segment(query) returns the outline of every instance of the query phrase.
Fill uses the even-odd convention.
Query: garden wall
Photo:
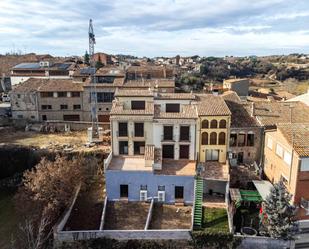
[[[243,238],[242,239],[241,245],[237,248],[240,249],[256,248],[261,249],[279,249],[290,248],[294,248],[294,242],[292,241],[281,240],[275,239],[269,237],[255,236],[247,236],[235,235],[235,237]]]

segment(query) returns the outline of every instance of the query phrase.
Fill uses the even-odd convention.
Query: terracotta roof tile
[[[181,112],[177,113],[178,112],[161,112],[161,110],[160,105],[155,105],[154,110],[155,108],[154,114],[154,118],[159,119],[193,119],[198,117],[195,105],[182,105],[182,109]]]
[[[309,155],[309,123],[296,124],[296,123],[290,124],[292,123],[282,123],[277,126],[278,129],[289,143],[301,157],[308,157]]]
[[[134,96],[143,97],[153,97],[153,92],[149,90],[143,90],[145,89],[140,90],[128,89],[117,89],[115,93],[115,96],[118,97],[136,97]]]
[[[197,107],[198,113],[198,115],[203,116],[226,116],[231,115],[231,113],[223,98],[221,96],[217,96],[210,94],[199,94],[201,95],[197,95],[199,99]]]
[[[309,107],[304,104],[300,102],[270,102],[267,101],[263,102],[254,102],[254,114],[257,118],[259,122],[263,125],[267,127],[272,127],[279,123],[285,123],[289,122],[292,117],[292,123],[309,123]]]
[[[67,92],[76,91],[81,92],[83,91],[83,87],[82,84],[78,83],[74,83],[71,79],[37,79],[39,80],[43,82],[45,82],[39,87],[38,91],[42,92],[55,91],[59,91],[57,92],[64,91],[69,91]]]

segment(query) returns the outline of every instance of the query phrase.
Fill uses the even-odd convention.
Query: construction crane
[[[95,36],[93,28],[92,19],[90,19],[89,22],[89,33],[88,31],[89,37],[89,47],[90,67],[90,79],[91,89],[90,93],[91,109],[91,119],[92,123],[91,138],[91,142],[95,142],[98,141],[99,137],[98,114],[97,116],[97,98],[96,81],[95,72],[96,72],[94,56],[94,46],[96,42],[95,41]]]

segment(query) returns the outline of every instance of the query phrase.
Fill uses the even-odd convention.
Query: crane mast
[[[91,110],[91,117],[92,125],[91,140],[93,141],[99,139],[99,128],[98,124],[97,103],[97,99],[96,80],[95,73],[96,71],[94,57],[94,46],[96,42],[95,41],[95,36],[92,23],[92,19],[90,19],[89,22],[89,33],[88,31],[89,37],[89,47],[90,67],[90,80],[91,88],[90,92]]]

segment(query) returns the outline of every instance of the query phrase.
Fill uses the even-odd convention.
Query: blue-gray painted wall
[[[148,197],[157,197],[158,187],[160,185],[165,185],[165,199],[166,203],[175,203],[175,186],[184,186],[184,202],[188,204],[192,204],[194,197],[194,176],[181,176],[161,175],[153,174],[152,172],[130,171],[122,171],[108,170],[105,172],[106,180],[106,188],[108,200],[120,200],[120,185],[124,184],[128,185],[129,190],[128,197],[129,201],[140,201],[140,185],[147,185],[147,193]]]

